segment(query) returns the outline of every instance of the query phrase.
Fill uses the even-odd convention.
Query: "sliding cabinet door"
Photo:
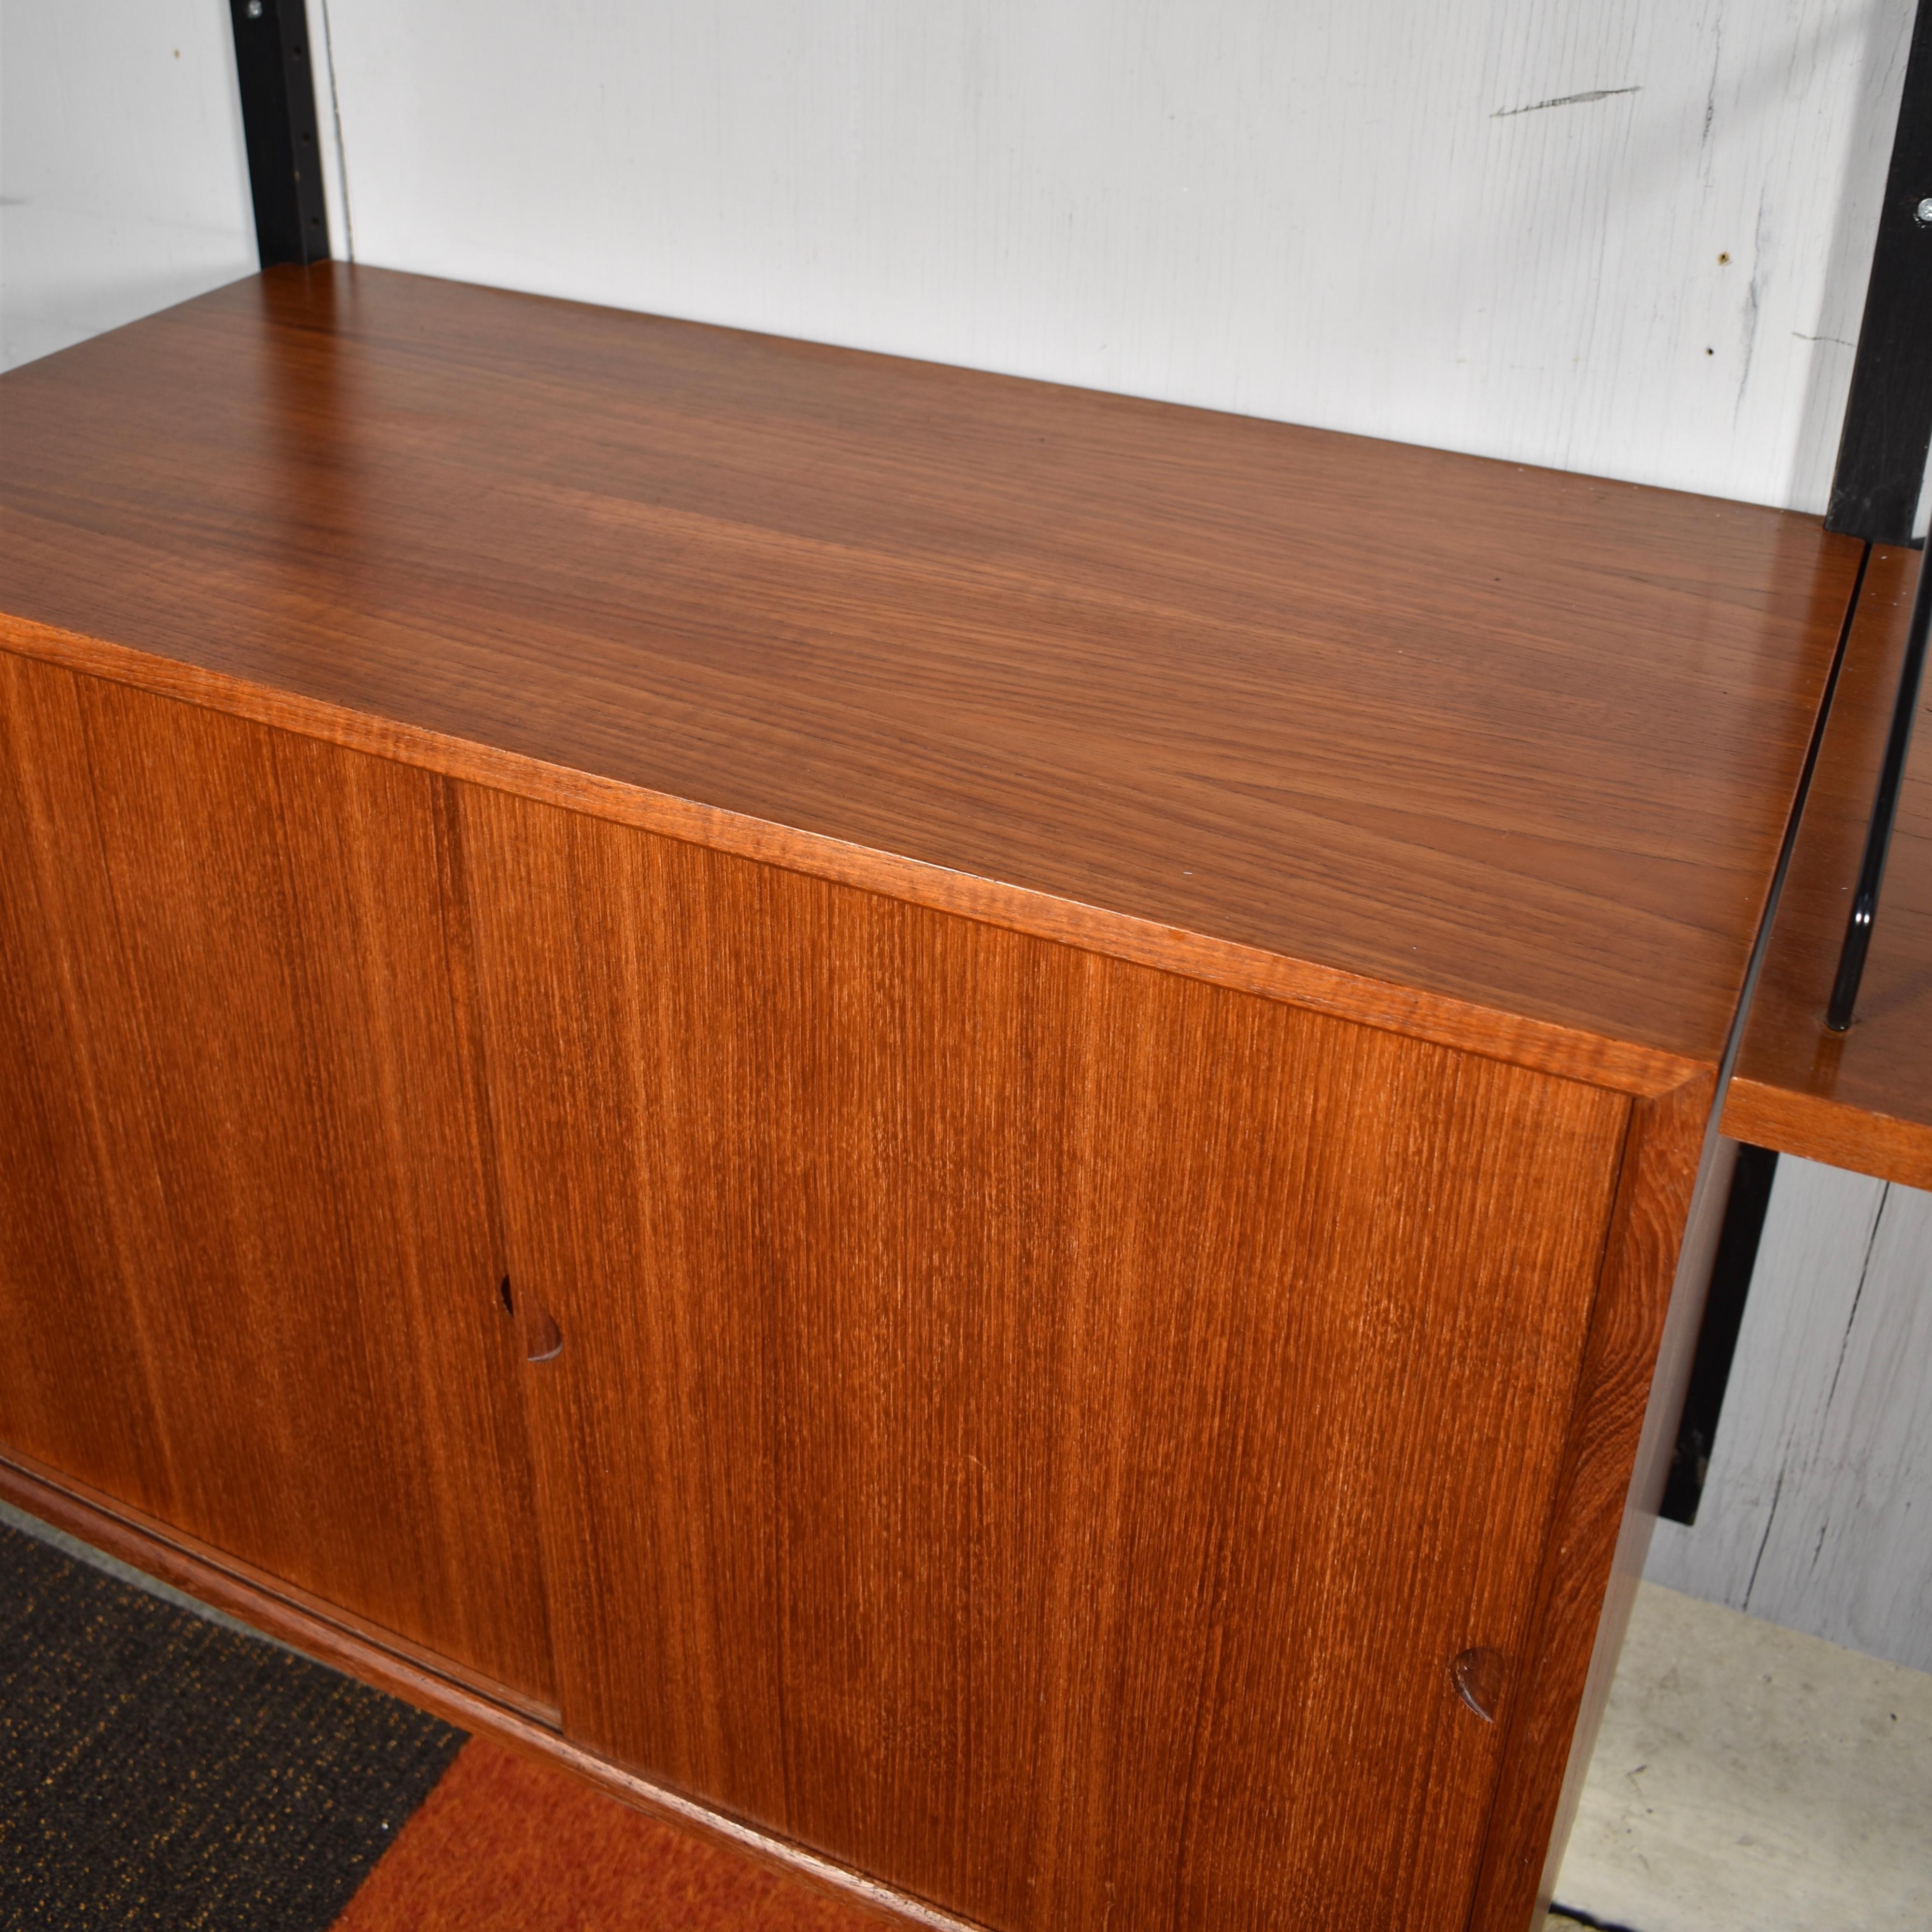
[[[114,910],[100,865],[78,684],[73,678],[0,652],[0,1450],[8,1448],[159,1517],[172,1513],[176,1492],[149,1378],[149,1355],[129,1284],[158,1265],[152,1240],[160,1208],[152,1172],[122,1162],[112,1118],[119,1094],[100,1085],[103,1069],[139,1063],[121,982]],[[83,1052],[82,1037],[97,1024],[100,1034]]]
[[[80,1297],[72,1311],[49,1304],[12,1243],[4,1294],[35,1334],[82,1318],[164,1472],[151,1480],[118,1444],[99,1456],[40,1424],[30,1394],[17,1448],[248,1564],[540,1706],[551,1693],[515,1333],[498,1299],[502,1270],[470,1028],[467,939],[451,919],[444,782],[428,775],[112,684],[14,664],[15,783],[46,799],[24,832],[43,908],[15,910],[68,935],[34,972],[58,978],[91,1138],[54,1149],[30,1229],[82,1227],[92,1243],[62,1264]],[[62,1118],[59,1073],[38,1068],[14,1103],[28,1120]],[[49,919],[45,904],[66,898],[78,911]]]
[[[1496,1769],[1499,1731],[1458,1698],[1451,1660],[1492,1649],[1484,1692],[1508,1702],[1611,1202],[1628,1104],[1618,1097],[500,795],[464,789],[460,802],[514,1277],[556,1322],[560,1350],[529,1370],[566,1729],[638,1771],[992,1927],[1460,1926]]]

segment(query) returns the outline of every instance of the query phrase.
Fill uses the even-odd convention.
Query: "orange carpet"
[[[882,1921],[866,1911],[768,1870],[745,1857],[644,1816],[557,1769],[539,1765],[479,1738],[469,1741],[334,1922],[332,1932],[879,1932]]]

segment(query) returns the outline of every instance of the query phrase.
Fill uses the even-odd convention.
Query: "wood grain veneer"
[[[540,1703],[550,1702],[550,1663],[521,1408],[522,1353],[496,1303],[500,1266],[465,1041],[449,989],[436,779],[416,771],[44,665],[8,658],[1,692],[10,777],[44,799],[6,817],[9,922],[38,922],[20,940],[26,986],[64,980],[58,1033],[88,1120],[89,1139],[9,1224],[9,1244],[31,1250],[53,1208],[58,1226],[97,1222],[111,1249],[50,1269],[20,1252],[0,1276],[10,1345],[0,1365],[0,1442]],[[25,1092],[28,1104],[66,1086],[56,1069]]]
[[[406,756],[481,746],[576,781],[615,782],[680,830],[689,807],[712,812],[712,842],[789,837],[788,861],[813,869],[877,852],[940,891],[964,878],[1019,925],[1084,908],[1090,928],[1299,962],[1491,1016],[1516,1051],[1546,1026],[1559,1046],[1619,1042],[1664,1061],[1717,1059],[1858,551],[1804,518],[1572,476],[338,265],[276,270],[9,374],[0,384],[0,641],[127,676],[199,675],[201,693],[275,698],[326,736],[345,713],[386,722]],[[1652,1064],[1642,1076],[1661,1090],[1688,1070]]]
[[[141,1330],[131,1316],[124,1283],[143,1272],[159,1208],[148,1173],[116,1174],[114,1111],[124,1098],[102,1076],[135,1054],[116,967],[116,919],[104,870],[76,860],[76,848],[98,836],[83,775],[88,758],[76,679],[0,653],[0,1097],[5,1105],[0,1178],[0,1440],[159,1516],[171,1513],[176,1499]],[[92,1022],[101,1029],[89,1052],[76,1048]]]
[[[1001,1928],[1460,1922],[1503,1736],[1458,1700],[1450,1661],[1480,1643],[1520,1666],[1630,1105],[1627,1099],[488,792],[460,795],[494,1091],[500,1096],[512,1268],[556,1317],[563,1352],[532,1376],[566,1732],[620,1762],[979,1922]]]
[[[1874,549],[1847,643],[1845,662],[1759,988],[1726,1105],[1724,1130],[1736,1138],[1919,1188],[1932,1188],[1932,684],[1924,689],[1856,1020],[1846,1035],[1832,1034],[1824,1023],[1898,681],[1918,562],[1912,551]]]
[[[1798,518],[1444,454],[338,266],[274,271],[0,378],[0,936],[26,958],[0,997],[15,1171],[4,1178],[0,1488],[53,1479],[270,1618],[307,1618],[359,1667],[536,1739],[525,1710],[560,1709],[563,1756],[754,1843],[883,1878],[907,1916],[998,1927],[1525,1925],[1592,1726],[1699,1283],[1681,1241],[1719,1066],[1860,550]],[[1493,1724],[1457,1697],[1451,1660],[1498,1653]]]

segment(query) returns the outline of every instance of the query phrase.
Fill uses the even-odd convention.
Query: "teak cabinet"
[[[8,847],[22,958],[58,982],[10,1012],[13,1090],[76,1110],[91,1157],[41,1158],[28,1225],[107,1228],[111,1255],[8,1273],[8,1446],[400,1636],[515,1702],[561,1705],[566,1731],[618,1762],[993,1925],[1266,1922],[1295,1910],[1400,1918],[1468,1884],[1499,1746],[1451,1676],[1464,1650],[1519,1655],[1630,1108],[1626,1097],[471,786],[17,658],[7,661]]]
[[[1687,500],[385,275],[278,270],[0,382],[0,1490],[375,1678],[922,1922],[1001,1928],[1527,1927],[1588,1743],[1700,1283],[1684,1232],[1729,1032],[1856,552],[1771,512],[1698,521]],[[1448,482],[1455,528],[1412,568],[1369,532],[1365,496],[1419,502]]]

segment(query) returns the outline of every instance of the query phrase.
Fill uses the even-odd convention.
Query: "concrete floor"
[[[1630,1932],[1926,1932],[1932,1925],[1932,1678],[1648,1582],[1641,1589],[1556,1892],[1557,1904]]]

